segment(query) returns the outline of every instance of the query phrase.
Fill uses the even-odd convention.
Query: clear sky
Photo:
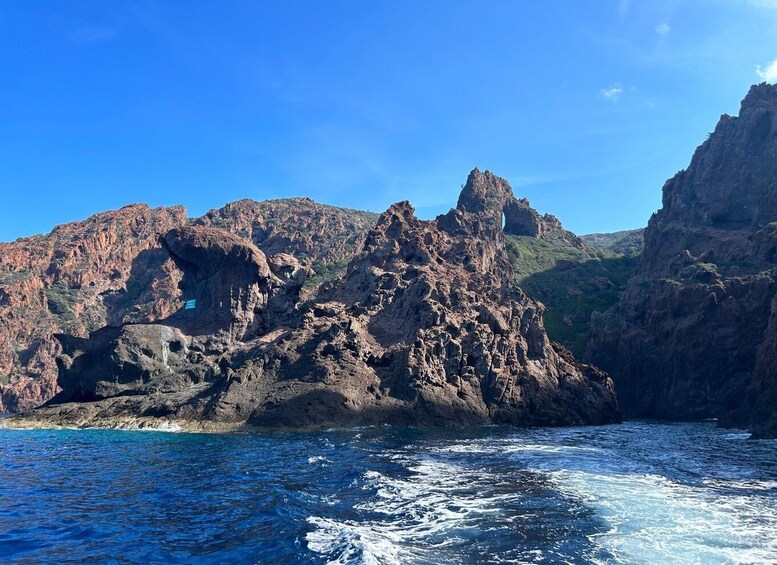
[[[186,205],[192,216],[234,200],[307,196],[324,203],[380,211],[399,200],[409,199],[421,217],[429,218],[452,207],[469,170],[476,166],[504,177],[540,211],[556,214],[568,229],[581,233],[641,227],[659,205],[662,182],[687,164],[694,148],[705,139],[722,113],[735,113],[750,84],[777,78],[777,6],[777,0],[686,0],[410,1],[245,1],[77,0],[49,1],[3,0],[0,11],[0,241],[47,231],[55,225],[134,202]]]

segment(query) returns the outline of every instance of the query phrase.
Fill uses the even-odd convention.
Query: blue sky
[[[351,2],[50,1],[6,0],[0,6],[0,241],[43,232],[58,224],[137,201],[157,205],[185,204],[192,216],[237,199],[307,196],[324,203],[381,211],[397,200],[411,200],[421,217],[429,218],[452,207],[469,170],[476,166],[504,177],[540,211],[553,213],[577,234],[640,227],[659,206],[662,183],[685,165],[722,113],[737,114],[740,101],[752,83],[777,79],[777,0],[622,0]]]

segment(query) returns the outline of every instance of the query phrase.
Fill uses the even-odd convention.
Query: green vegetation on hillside
[[[612,255],[607,253],[596,250],[573,246],[559,237],[549,234],[548,239],[541,239],[525,236],[506,235],[506,248],[511,260],[517,281],[521,283],[528,277],[560,266],[589,260],[593,254]]]
[[[583,356],[587,339],[591,313],[604,311],[615,304],[637,264],[637,257],[620,255],[611,251],[590,246],[584,248],[573,246],[561,239],[544,240],[528,237],[506,235],[506,246],[514,268],[517,282],[528,295],[546,305],[545,325],[550,338],[566,346],[579,358]]]
[[[0,287],[5,286],[9,286],[21,282],[30,278],[31,274],[28,270],[24,269],[20,269],[15,271],[4,271],[0,272]]]
[[[312,265],[312,269],[316,274],[305,279],[304,288],[313,288],[325,282],[331,281],[345,274],[350,261],[341,261],[332,263],[317,262]]]
[[[107,313],[103,302],[99,300],[94,300],[95,294],[91,289],[77,288],[72,288],[63,280],[58,280],[45,290],[48,311],[58,322],[59,329],[77,335],[83,332],[78,328],[83,328],[87,331],[91,331],[106,325],[106,320]],[[35,323],[41,323],[40,319]]]
[[[64,280],[58,280],[50,288],[46,289],[46,295],[48,306],[48,310],[63,321],[68,322],[76,319],[72,309],[81,299],[79,290],[70,288]]]
[[[583,241],[600,249],[606,250],[622,256],[631,256],[640,254],[644,246],[644,228],[628,230],[610,233],[597,233],[579,236]]]

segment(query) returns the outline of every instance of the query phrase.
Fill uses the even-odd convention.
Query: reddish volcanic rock
[[[412,207],[403,201],[382,214],[365,239],[362,251],[350,261],[345,278],[320,287],[310,301],[298,301],[305,270],[287,253],[268,257],[250,242],[211,227],[176,228],[164,236],[165,246],[183,272],[182,288],[197,304],[153,324],[129,324],[97,330],[87,340],[62,336],[66,354],[60,358],[62,394],[24,418],[59,424],[88,425],[157,417],[228,424],[293,427],[394,423],[399,424],[470,424],[504,422],[526,425],[560,425],[616,422],[619,415],[610,378],[593,367],[577,364],[567,350],[549,342],[542,323],[543,306],[526,297],[515,285],[501,227],[487,209],[456,209],[432,222],[416,219]],[[486,172],[482,194],[487,201],[511,192],[507,183]]]
[[[308,264],[320,275],[331,275],[344,268],[361,247],[367,232],[375,224],[378,214],[319,204],[308,198],[291,198],[258,202],[250,200],[241,200],[209,212],[195,222],[199,224],[222,228],[253,242],[268,255],[287,253]]]
[[[0,410],[25,410],[45,402],[56,393],[56,356],[62,351],[52,334],[59,332],[81,337],[106,324],[116,326],[129,322],[149,322],[165,318],[178,311],[182,273],[158,239],[173,228],[189,224],[183,207],[149,209],[147,205],[130,205],[119,210],[98,214],[84,221],[57,226],[50,234],[21,239],[11,243],[0,243]],[[262,202],[240,201],[210,212],[195,223],[218,226],[254,241],[271,255],[289,251],[321,272],[314,282],[326,280],[340,273],[358,250],[378,215],[317,204],[308,199],[291,199]]]
[[[60,352],[59,344],[53,337],[55,331],[84,336],[109,321],[116,323],[129,320],[148,321],[164,316],[177,309],[177,273],[167,255],[160,252],[159,235],[187,221],[183,207],[149,209],[146,205],[131,205],[116,211],[98,214],[84,221],[58,226],[48,235],[21,239],[11,243],[0,243],[0,377],[6,381],[0,384],[1,410],[29,409],[50,398],[56,391],[56,374],[55,358]]]
[[[651,219],[645,233],[645,247],[636,274],[616,307],[594,321],[587,356],[614,376],[622,406],[628,415],[679,418],[721,418],[730,424],[749,425],[758,430],[771,427],[775,433],[777,404],[766,400],[771,384],[777,389],[773,368],[775,362],[773,301],[777,291],[777,181],[777,85],[754,85],[743,101],[739,117],[723,116],[711,136],[697,149],[688,168],[667,181],[663,189],[663,207]]]
[[[482,172],[475,168],[470,174],[458,200],[457,209],[466,212],[480,214],[497,225],[503,225],[504,232],[511,235],[532,237],[540,239],[548,239],[552,235],[566,244],[585,249],[585,243],[571,232],[564,230],[559,220],[554,216],[549,214],[541,215],[531,207],[527,199],[517,199],[507,181],[498,177],[487,171]]]

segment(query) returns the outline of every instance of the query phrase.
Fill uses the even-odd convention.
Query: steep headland
[[[489,172],[472,171],[456,208],[432,221],[419,221],[406,201],[390,207],[367,234],[360,252],[352,258],[343,277],[318,287],[308,299],[300,294],[308,269],[288,253],[268,255],[248,239],[205,225],[178,227],[166,232],[161,245],[181,275],[183,308],[153,323],[106,325],[85,338],[61,337],[64,353],[59,359],[61,392],[45,406],[27,415],[28,420],[70,425],[111,424],[128,419],[161,418],[219,424],[294,427],[388,423],[433,424],[502,422],[529,425],[557,425],[613,422],[620,418],[610,378],[594,367],[577,363],[567,350],[549,340],[542,323],[544,307],[519,290],[505,245],[505,231],[541,236],[551,222],[514,197],[508,183]]]
[[[622,405],[628,415],[684,419],[718,417],[731,424],[748,425],[759,435],[777,434],[775,379],[777,262],[777,85],[754,85],[743,101],[739,117],[723,115],[710,137],[697,149],[688,168],[678,173],[663,186],[663,207],[651,218],[645,233],[645,247],[636,272],[615,308],[596,318],[588,346],[588,358],[614,375]]]
[[[777,435],[777,87],[764,84],[751,88],[737,117],[724,115],[686,168],[664,184],[662,205],[645,230],[577,236],[514,195],[508,183],[488,172],[472,171],[454,209],[432,221],[418,220],[408,203],[397,204],[381,215],[321,205],[302,198],[261,202],[239,201],[191,220],[180,207],[151,209],[138,204],[58,227],[49,234],[0,245],[0,410],[27,411],[58,395],[33,418],[75,424],[161,417],[228,425],[295,426],[396,422],[421,424],[503,422],[543,424],[606,422],[618,418],[609,378],[593,366],[574,361],[583,357],[614,376],[620,402],[629,416],[681,419],[716,418],[726,424],[750,427],[758,438]]]

